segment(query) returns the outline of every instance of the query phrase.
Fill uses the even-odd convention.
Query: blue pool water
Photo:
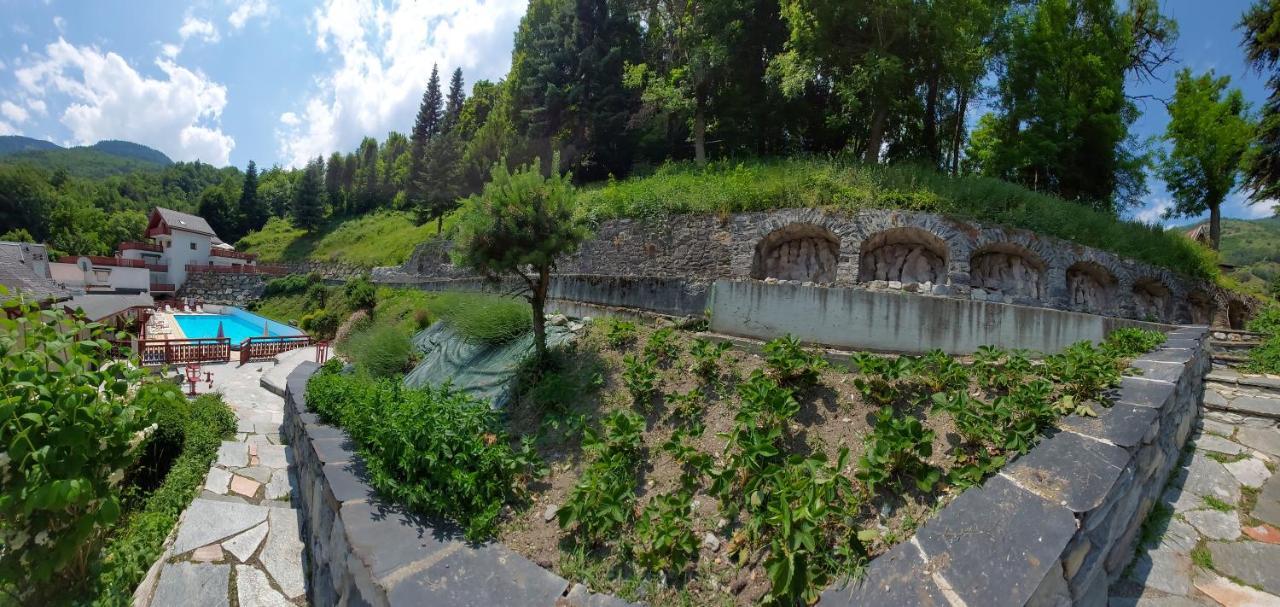
[[[229,309],[225,314],[175,314],[174,317],[180,328],[187,338],[217,338],[219,324],[221,324],[224,336],[230,339],[232,346],[237,346],[244,340],[250,337],[264,337],[264,324],[268,336],[287,336],[304,335],[301,331],[238,309]]]

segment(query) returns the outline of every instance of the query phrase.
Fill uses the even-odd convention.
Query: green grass
[[[726,213],[805,207],[850,211],[865,209],[901,209],[934,213],[1026,229],[1166,267],[1189,276],[1211,280],[1219,277],[1214,254],[1183,237],[1180,231],[1125,220],[996,179],[976,177],[955,178],[913,166],[868,166],[840,159],[798,158],[735,163],[718,162],[701,169],[686,162],[666,165],[651,175],[586,189],[579,195],[580,213],[589,220],[597,221],[616,217],[657,218],[676,213]]]
[[[1231,512],[1236,509],[1233,505],[1211,495],[1207,495],[1203,497],[1203,499],[1206,505],[1212,509],[1222,512]]]
[[[1204,540],[1201,540],[1199,544],[1191,551],[1190,555],[1191,559],[1196,566],[1206,569],[1213,569],[1213,560],[1211,552],[1205,545]]]
[[[448,292],[440,294],[431,307],[456,330],[466,340],[477,343],[505,343],[529,330],[532,320],[529,304],[519,299],[472,293],[459,293]]]
[[[303,294],[291,294],[266,297],[256,301],[250,308],[256,314],[280,322],[296,326],[302,317],[309,311],[309,299]]]
[[[1270,286],[1280,279],[1280,216],[1255,220],[1223,219],[1222,224],[1221,251],[1224,262],[1237,266],[1229,274],[1246,289],[1256,293],[1266,293]],[[1181,229],[1190,230],[1191,225]]]
[[[341,218],[330,221],[314,234],[308,234],[285,219],[273,218],[259,231],[248,234],[238,242],[238,250],[259,255],[260,262],[268,263],[309,260],[316,261],[338,261],[365,267],[396,265],[407,260],[415,246],[436,233],[435,222],[420,226],[415,225],[411,214],[397,211],[382,211],[353,218]]]

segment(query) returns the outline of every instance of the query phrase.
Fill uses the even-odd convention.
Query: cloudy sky
[[[0,134],[19,134],[67,145],[90,144],[103,139],[125,139],[155,147],[177,160],[200,160],[217,165],[257,163],[296,166],[317,155],[355,148],[362,136],[384,137],[389,130],[408,131],[433,63],[446,72],[461,66],[468,81],[500,78],[508,71],[513,34],[527,0],[327,0],[319,2],[268,0],[204,0],[187,4],[157,0],[0,0],[0,125]],[[1178,60],[1196,71],[1210,69],[1230,76],[1256,106],[1266,97],[1261,78],[1245,69],[1234,24],[1248,1],[1165,0],[1165,7],[1181,24]],[[1168,118],[1160,102],[1146,102],[1137,128],[1140,138],[1161,134]],[[1153,178],[1151,195],[1135,216],[1154,221],[1169,203],[1161,183]],[[1228,217],[1269,216],[1269,205],[1247,206],[1237,194],[1225,206]],[[1133,83],[1134,93],[1171,96],[1172,68],[1162,82]]]

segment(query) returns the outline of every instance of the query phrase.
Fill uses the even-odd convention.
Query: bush
[[[95,597],[94,604],[123,607],[132,604],[132,593],[149,567],[160,555],[164,541],[182,513],[198,493],[222,440],[233,435],[236,429],[235,413],[215,394],[204,394],[187,406],[181,454],[172,464],[162,483],[146,500],[145,505],[120,528],[105,549],[90,586]],[[186,400],[176,386],[170,384],[171,388],[162,388],[166,392],[175,392],[185,405]]]
[[[300,328],[308,332],[313,336],[320,339],[330,339],[334,337],[340,322],[339,314],[335,311],[329,310],[318,310],[318,311],[304,315],[299,324]]]
[[[346,342],[344,350],[356,368],[374,377],[385,378],[399,377],[411,366],[414,356],[414,350],[409,336],[394,325],[382,323],[373,323],[362,329],[357,329]]]
[[[314,272],[307,274],[291,274],[281,278],[271,280],[264,286],[263,297],[294,294],[305,292],[313,284],[318,283],[322,280],[319,274]]]
[[[368,275],[363,275],[348,281],[344,286],[343,291],[347,306],[353,310],[372,310],[376,303],[376,288],[370,281]]]
[[[1269,305],[1259,312],[1255,317],[1251,319],[1247,326],[1248,330],[1269,335],[1280,335],[1280,305]]]
[[[142,372],[135,367],[108,359],[109,346],[97,324],[85,323],[58,310],[41,311],[32,305],[13,301],[16,318],[0,317],[0,384],[5,386],[0,399],[0,493],[0,580],[25,580],[28,587],[55,577],[80,579],[87,556],[121,515],[120,484],[126,469],[133,464],[154,420],[151,414],[129,397],[129,390],[139,382]]]
[[[522,335],[530,329],[532,321],[529,305],[517,299],[482,294],[447,292],[438,297],[434,306],[441,317],[462,337],[469,342],[499,344],[508,342]]]
[[[523,498],[525,483],[536,467],[530,441],[515,450],[503,430],[497,413],[486,404],[451,387],[404,388],[399,381],[335,372],[336,367],[326,366],[309,381],[306,402],[325,420],[346,428],[368,465],[371,484],[384,496],[421,514],[451,518],[461,524],[468,539],[478,540],[492,536],[502,508]]]

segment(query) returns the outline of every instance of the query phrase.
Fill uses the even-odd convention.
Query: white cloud
[[[228,23],[236,30],[242,29],[247,23],[251,19],[255,17],[261,17],[266,15],[269,7],[266,0],[241,0],[228,18]]]
[[[0,114],[14,123],[20,124],[24,122],[29,118],[29,114],[27,110],[11,101],[6,100],[0,103]]]
[[[192,38],[197,38],[209,42],[217,42],[220,38],[219,32],[212,22],[194,17],[187,16],[178,31],[179,35],[183,41]]]
[[[163,55],[169,58],[176,58],[181,52],[183,47],[179,44],[166,43],[161,45],[161,51]]]
[[[16,129],[4,121],[0,121],[0,136],[11,135],[16,135],[21,134]]]
[[[54,16],[52,21],[56,29],[61,33],[65,32],[65,20],[60,16]]]
[[[466,81],[503,78],[508,70],[513,33],[526,7],[526,0],[397,0],[369,3],[352,0],[329,0],[314,13],[317,48],[336,57],[336,68],[318,78],[316,85],[298,112],[282,114],[277,134],[284,163],[301,167],[309,158],[355,147],[364,135],[383,137],[388,130],[409,131],[433,64],[439,64],[444,83],[454,68],[462,67]]]
[[[15,73],[18,83],[29,97],[56,102],[50,95],[66,96],[67,103],[59,121],[69,129],[76,144],[87,144],[106,139],[123,139],[155,147],[177,160],[200,160],[218,165],[226,165],[235,141],[221,131],[219,120],[227,101],[226,87],[206,77],[203,73],[183,67],[168,59],[158,58],[154,63],[163,75],[159,78],[145,77],[115,52],[103,52],[94,47],[77,47],[61,39],[46,46],[45,55],[35,57]]]
[[[43,100],[37,99],[28,99],[26,102],[29,109],[37,114],[42,116],[47,114],[47,105]]]
[[[7,65],[6,64],[3,60],[0,60],[0,70],[2,70],[6,69]]]
[[[1133,213],[1132,218],[1143,223],[1154,224],[1164,224],[1166,221],[1163,216],[1166,211],[1173,208],[1174,204],[1171,198],[1163,197],[1159,197],[1152,200],[1144,206]]]

